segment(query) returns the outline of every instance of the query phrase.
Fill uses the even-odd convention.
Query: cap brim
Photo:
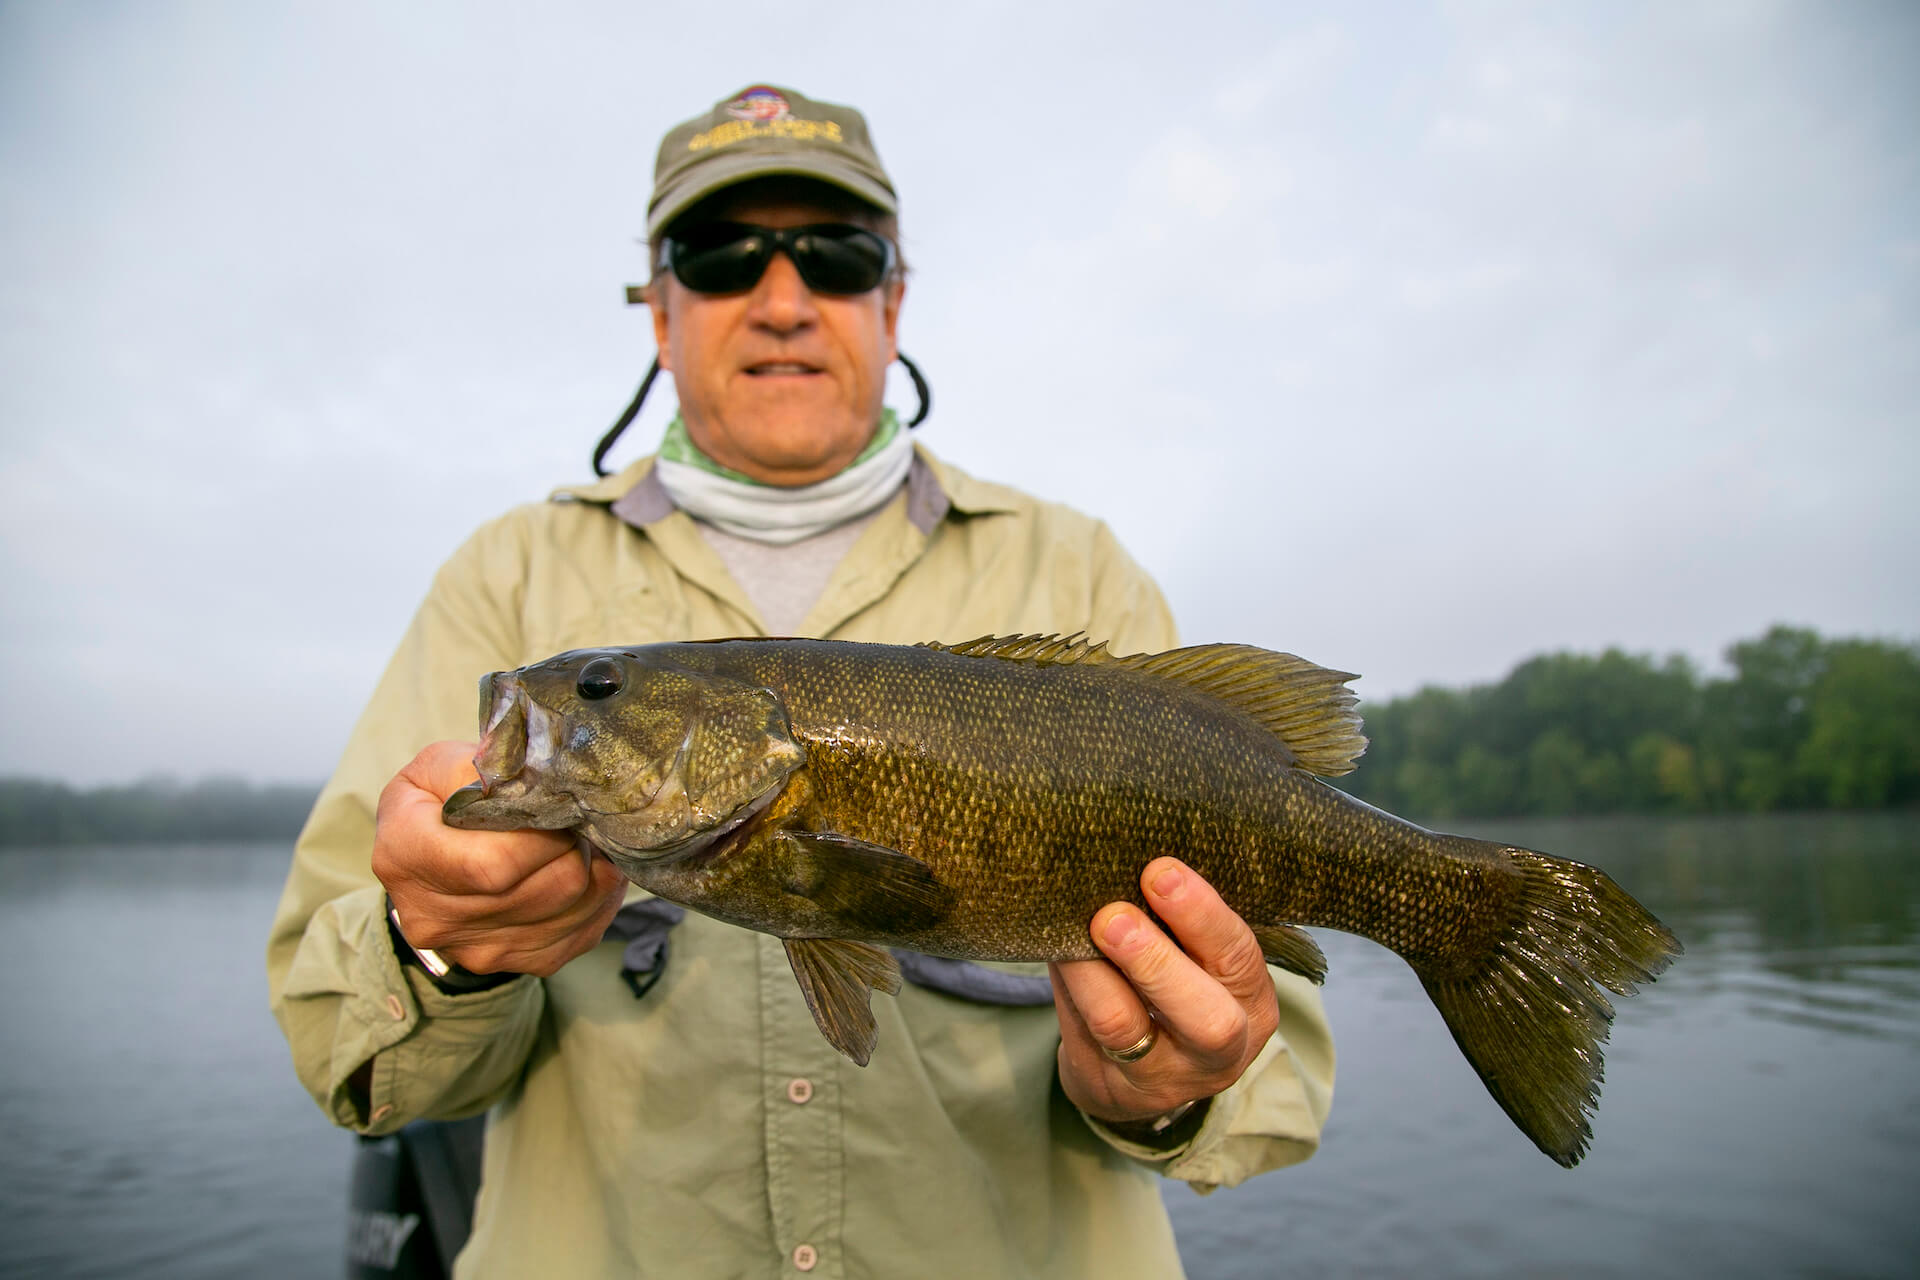
[[[648,211],[647,238],[657,242],[662,231],[690,207],[716,192],[752,178],[783,175],[810,177],[841,189],[887,213],[897,213],[897,200],[890,189],[853,165],[832,163],[829,158],[788,153],[772,154],[743,151],[739,154],[711,159],[661,194]]]

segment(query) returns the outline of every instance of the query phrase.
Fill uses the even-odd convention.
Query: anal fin
[[[1315,940],[1303,930],[1293,925],[1276,924],[1250,926],[1268,963],[1306,977],[1317,985],[1324,982],[1327,968],[1325,957]]]
[[[787,955],[805,1000],[824,1038],[859,1067],[868,1065],[877,1039],[877,1028],[870,1005],[872,990],[897,993],[902,982],[898,964],[888,952],[869,944],[837,939],[785,939]]]

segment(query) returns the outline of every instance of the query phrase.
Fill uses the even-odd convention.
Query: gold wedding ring
[[[1101,1045],[1102,1053],[1114,1062],[1125,1064],[1136,1062],[1145,1057],[1152,1049],[1156,1043],[1159,1035],[1157,1025],[1150,1021],[1146,1033],[1138,1040],[1127,1048],[1116,1050]]]

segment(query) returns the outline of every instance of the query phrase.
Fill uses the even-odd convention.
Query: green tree
[[[1912,647],[1862,640],[1841,640],[1828,646],[1824,667],[1806,696],[1806,730],[1795,756],[1796,774],[1813,801],[1832,807],[1878,807],[1920,800],[1920,657]]]
[[[1546,814],[1578,813],[1582,810],[1582,774],[1588,764],[1586,752],[1573,732],[1564,726],[1554,726],[1534,740],[1527,753],[1526,798],[1528,811]]]
[[[1471,742],[1458,754],[1453,791],[1461,813],[1480,816],[1514,813],[1523,809],[1520,797],[1521,770],[1512,758],[1494,752],[1477,742]]]
[[[1627,763],[1628,779],[1627,807],[1641,811],[1689,812],[1705,808],[1705,791],[1694,748],[1662,733],[1650,732],[1637,737],[1629,750]]]
[[[1815,631],[1776,624],[1762,637],[1730,645],[1725,657],[1735,672],[1731,680],[1713,682],[1706,691],[1704,750],[1715,759],[1724,782],[1718,793],[1710,797],[1717,803],[1757,811],[1799,805],[1811,798],[1794,765],[1809,728],[1809,699],[1826,666],[1827,648]]]
[[[1596,655],[1553,652],[1525,660],[1499,682],[1457,690],[1430,686],[1409,697],[1363,707],[1372,745],[1358,773],[1342,784],[1382,807],[1427,819],[1523,812],[1555,814],[1626,810],[1679,812],[1734,808],[1761,810],[1800,806],[1876,806],[1920,802],[1920,648],[1881,641],[1823,639],[1812,630],[1781,625],[1727,648],[1730,676],[1704,681],[1684,657],[1655,658],[1611,649]]]

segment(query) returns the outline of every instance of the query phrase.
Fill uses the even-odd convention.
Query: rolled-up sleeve
[[[432,740],[471,738],[475,724],[473,691],[481,674],[515,664],[520,643],[514,585],[524,576],[524,554],[512,522],[503,520],[480,531],[442,567],[355,727],[341,760],[300,835],[268,942],[269,999],[303,1084],[334,1123],[368,1133],[387,1132],[417,1118],[452,1118],[480,1111],[508,1091],[535,1040],[543,1005],[542,984],[528,977],[482,993],[448,997],[417,970],[398,965],[386,928],[383,893],[371,871],[374,817],[380,791],[401,767]]]
[[[543,1006],[542,986],[529,976],[483,992],[454,996],[439,991],[418,968],[402,968],[393,952],[383,912],[384,894],[370,887],[326,903],[312,918],[289,967],[278,1013],[291,1042],[310,1044],[301,1075],[316,1101],[335,1123],[365,1133],[385,1133],[419,1117],[451,1119],[483,1111],[505,1091],[534,1043]],[[374,1065],[365,1096],[356,1096],[348,1082],[368,1061]]]
[[[1158,1149],[1124,1139],[1090,1116],[1086,1120],[1095,1133],[1117,1150],[1169,1178],[1183,1180],[1202,1194],[1237,1184],[1260,1173],[1300,1163],[1315,1153],[1331,1103],[1334,1061],[1333,1043],[1316,987],[1300,976],[1272,970],[1279,1011],[1279,1029],[1236,1083],[1211,1100],[1205,1121],[1189,1140],[1174,1148]]]

